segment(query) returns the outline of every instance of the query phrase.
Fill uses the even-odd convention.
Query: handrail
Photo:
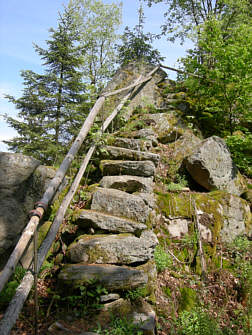
[[[76,177],[61,205],[57,213],[54,221],[46,238],[42,244],[38,254],[38,269],[40,268],[48,252],[62,222],[64,218],[65,212],[71,201],[76,191],[90,159],[96,147],[95,143],[90,148]],[[18,288],[3,318],[0,323],[0,334],[4,335],[8,335],[19,314],[32,286],[34,279],[32,272],[28,271]],[[85,121],[81,130],[83,139],[80,145],[79,134],[60,167],[45,193],[41,201],[49,201],[52,190],[57,191],[56,185],[58,184],[53,180],[57,181],[64,178],[67,168],[63,176],[63,172],[66,167],[66,164],[62,164],[68,159],[72,161],[74,157],[73,153],[76,148],[81,145],[88,132],[84,126],[88,123],[89,130],[93,123],[90,124],[91,116],[88,122]],[[109,117],[105,121],[100,131],[104,131],[109,125],[118,113],[125,103],[130,97],[135,87],[151,79],[150,74],[152,75],[159,69],[159,65],[153,70],[151,71],[145,79],[141,80],[141,76],[129,87],[125,88],[125,90],[132,89],[122,100]],[[93,116],[93,122],[105,100],[105,96],[101,96],[98,100],[90,112],[89,116],[95,110],[96,114]],[[78,141],[78,146],[73,147]],[[95,106],[99,106],[98,110],[96,110]],[[39,224],[39,218],[35,217],[37,220]],[[35,231],[37,227],[36,225],[33,230]]]

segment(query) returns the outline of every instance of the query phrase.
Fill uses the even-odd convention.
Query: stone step
[[[148,228],[145,224],[132,220],[112,215],[107,214],[92,210],[82,210],[78,219],[77,218],[77,223],[80,227],[85,228],[90,228],[103,230],[114,233],[137,233]]]
[[[120,190],[125,192],[132,193],[136,192],[151,193],[153,190],[153,178],[149,177],[148,178],[144,177],[134,176],[125,175],[121,175],[119,176],[106,176],[102,178],[100,182],[100,186],[104,188],[111,188]]]
[[[91,209],[94,210],[103,212],[117,216],[120,216],[135,220],[141,223],[145,223],[148,217],[150,210],[150,208],[146,205],[144,201],[141,197],[118,190],[112,189],[99,188],[93,195]]]
[[[111,175],[109,176],[118,175],[130,175],[144,177],[149,177],[154,176],[155,172],[155,166],[153,162],[151,161],[134,161],[114,160],[102,160],[100,163],[100,168],[102,172],[103,175],[106,176]]]
[[[151,231],[144,231],[139,238],[131,234],[101,235],[83,235],[78,237],[68,248],[66,255],[72,263],[77,263],[84,262],[90,264],[122,264],[143,263],[153,258],[154,250],[158,242],[156,235]]]
[[[104,148],[105,150],[101,153],[101,157],[105,159],[119,160],[123,160],[144,161],[153,161],[155,165],[157,165],[161,157],[157,154],[152,153],[144,151],[133,150],[119,147],[111,146],[105,146]]]
[[[142,151],[147,151],[152,148],[152,142],[151,140],[137,139],[126,138],[118,137],[120,138],[115,138],[111,144],[112,145],[116,147],[119,147],[133,150]]]
[[[97,264],[95,265],[91,264],[79,263],[77,264],[69,264],[64,266],[59,274],[58,278],[62,285],[77,288],[81,285],[88,285],[90,281],[95,280],[105,288],[112,291],[117,290],[131,290],[143,285],[147,284],[148,280],[148,273],[142,269],[127,267],[129,266],[120,266],[105,264]]]

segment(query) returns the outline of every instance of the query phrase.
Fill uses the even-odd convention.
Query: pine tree
[[[140,4],[138,12],[138,24],[131,31],[128,25],[125,29],[121,39],[123,44],[117,46],[118,54],[118,63],[121,65],[127,64],[131,61],[145,61],[150,63],[157,64],[165,59],[161,56],[158,50],[154,49],[151,44],[153,41],[153,34],[149,33],[145,34],[144,31],[144,20],[145,20],[142,2],[140,0]]]
[[[75,9],[70,6],[59,15],[58,26],[56,29],[50,29],[50,39],[46,41],[47,49],[34,45],[35,50],[41,57],[45,70],[43,74],[38,74],[30,70],[22,71],[21,75],[24,81],[24,88],[22,97],[17,99],[12,96],[6,96],[10,102],[14,103],[16,107],[19,111],[17,119],[6,116],[7,123],[16,130],[19,136],[5,142],[12,151],[30,155],[41,160],[44,163],[56,163],[61,157],[66,150],[69,143],[85,117],[86,105],[85,87],[82,81],[82,74],[79,69],[83,63],[83,58],[80,47],[78,45],[79,36],[75,22],[72,17],[75,15]]]

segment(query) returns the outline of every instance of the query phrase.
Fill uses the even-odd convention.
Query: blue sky
[[[45,46],[45,40],[49,38],[48,29],[57,26],[57,22],[58,12],[62,10],[63,4],[67,4],[68,0],[8,0],[0,2],[0,152],[8,150],[1,140],[12,138],[15,134],[15,131],[7,126],[1,115],[6,113],[12,116],[16,116],[17,112],[14,105],[9,103],[2,95],[9,94],[18,97],[22,94],[22,79],[20,76],[20,71],[29,69],[39,73],[43,72],[40,59],[33,49],[33,42],[43,47]],[[156,41],[154,45],[166,59],[164,63],[171,66],[174,66],[178,58],[183,56],[188,45],[180,46],[179,43],[174,44],[168,42],[164,38]],[[163,18],[163,13],[166,5],[158,4],[150,8],[144,4],[146,21],[145,22],[145,32],[159,33]],[[121,30],[127,25],[132,28],[137,22],[137,17],[138,1],[134,0],[123,0],[123,20]],[[111,3],[113,0],[104,0],[105,3]],[[170,77],[175,76],[171,72]]]

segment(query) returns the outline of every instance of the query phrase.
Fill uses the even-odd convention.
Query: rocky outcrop
[[[34,203],[40,199],[46,188],[49,182],[54,176],[55,173],[53,169],[40,165],[39,161],[31,157],[25,156],[21,154],[5,153],[0,153],[0,235],[0,254],[5,253],[10,248],[14,246],[19,235],[27,223],[28,213],[34,207]]]
[[[157,107],[163,104],[163,100],[159,91],[157,88],[157,84],[166,78],[167,76],[166,72],[159,68],[158,70],[149,81],[136,90],[124,114],[125,120],[128,120],[136,107],[145,107],[152,104]],[[112,80],[110,81],[105,89],[106,92],[111,91],[125,87],[131,84],[141,75],[144,77],[151,71],[155,68],[155,65],[143,63],[138,63],[132,62],[128,64],[117,70]],[[118,95],[118,100],[124,97],[128,92],[124,91]],[[112,101],[112,107],[110,101],[110,109],[116,106],[117,100],[114,105]]]
[[[215,244],[217,241],[230,242],[234,240],[237,236],[245,234],[250,235],[252,234],[251,215],[249,204],[244,200],[239,197],[224,191],[214,191],[216,192],[204,193],[198,193],[190,194],[186,193],[176,194],[168,193],[159,195],[157,201],[160,209],[164,216],[162,223],[169,232],[172,237],[181,237],[187,234],[189,227],[192,223],[191,219],[194,214],[193,201],[194,199],[200,213],[199,215],[199,221],[201,226],[201,230],[204,240]]]
[[[195,181],[208,190],[224,190],[239,196],[243,193],[246,188],[245,183],[237,168],[232,160],[230,153],[224,141],[220,138],[216,136],[213,136],[201,142],[199,146],[194,151],[186,160],[186,167],[188,171],[195,180]]]

